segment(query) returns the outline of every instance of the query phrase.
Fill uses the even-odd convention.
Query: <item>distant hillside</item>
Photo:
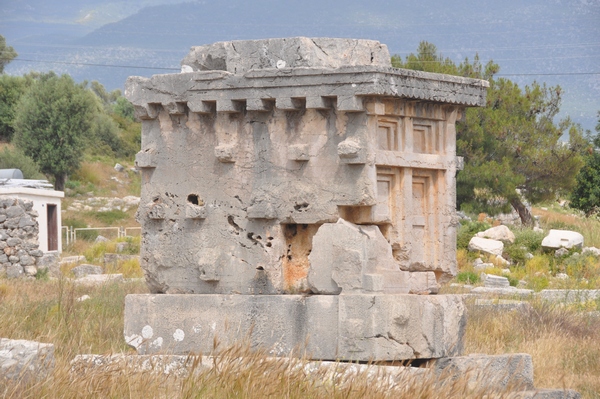
[[[30,69],[50,68],[71,74],[77,79],[99,80],[110,89],[122,86],[128,76],[175,72],[190,47],[217,41],[292,36],[311,36],[350,37],[374,39],[387,44],[392,54],[406,55],[415,51],[421,39],[435,43],[443,54],[457,62],[478,52],[484,62],[492,58],[501,65],[501,73],[507,74],[600,72],[600,1],[534,0],[526,2],[511,0],[500,2],[493,0],[450,2],[443,0],[415,1],[370,1],[348,0],[288,2],[269,0],[244,1],[231,0],[225,2],[207,1],[146,7],[131,15],[69,40],[68,46],[62,45],[49,51],[48,44],[40,45],[37,51],[29,46],[30,57],[47,60],[75,61],[80,63],[172,68],[172,70],[124,68],[14,62],[7,68],[9,73],[21,73]],[[508,76],[522,84],[536,80],[561,85],[565,90],[564,111],[588,128],[594,127],[596,110],[600,109],[600,75],[579,75],[543,76]],[[102,3],[98,0],[86,0],[85,7],[92,8]],[[129,6],[140,5],[141,1],[132,1]],[[20,52],[18,42],[14,42],[15,49]],[[114,1],[106,4],[125,3]],[[153,0],[156,5],[163,1]]]

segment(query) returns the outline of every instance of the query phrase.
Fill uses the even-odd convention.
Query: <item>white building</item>
[[[47,181],[16,179],[7,179],[9,180],[0,179],[0,197],[10,197],[33,201],[33,208],[39,215],[37,219],[39,226],[39,249],[45,253],[50,252],[62,252],[62,244],[61,229],[62,225],[61,216],[61,202],[65,192],[52,190],[51,186]]]

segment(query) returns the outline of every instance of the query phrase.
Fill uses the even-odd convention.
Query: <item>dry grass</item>
[[[535,383],[538,387],[562,389],[567,388],[578,390],[584,398],[600,398],[600,315],[571,309],[567,307],[542,303],[533,303],[531,309],[508,312],[495,312],[485,309],[470,308],[466,339],[466,352],[495,354],[510,353],[528,353],[532,355],[534,365]]]
[[[584,236],[584,245],[600,248],[600,220],[594,217],[586,218],[580,212],[572,210],[567,210],[555,206],[545,211],[540,208],[533,208],[532,213],[536,216],[540,216],[541,227],[545,229],[567,229],[579,232]],[[566,213],[568,211],[573,213]]]
[[[306,369],[304,361],[293,363],[282,360],[266,360],[266,352],[250,350],[245,344],[221,350],[213,368],[199,368],[186,376],[167,375],[117,370],[98,370],[83,374],[72,374],[70,362],[77,354],[93,353],[104,354],[133,352],[125,345],[122,335],[123,317],[123,301],[126,294],[146,292],[143,284],[111,284],[100,287],[79,287],[65,280],[47,282],[2,280],[0,284],[0,336],[54,343],[56,347],[56,366],[53,375],[35,382],[11,381],[0,384],[0,397],[6,398],[247,398],[480,398],[485,394],[495,397],[492,393],[469,385],[465,378],[447,378],[435,379],[433,375],[425,376],[406,375],[400,383],[394,384],[372,371],[333,375],[322,369]],[[91,295],[91,299],[81,302],[76,300],[83,294]]]

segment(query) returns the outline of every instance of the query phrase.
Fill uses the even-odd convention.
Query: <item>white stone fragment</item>
[[[510,243],[514,243],[515,239],[515,235],[507,226],[503,225],[498,225],[500,226],[493,227],[482,232],[477,233],[477,237],[492,239]]]
[[[498,256],[501,256],[504,249],[504,245],[501,241],[489,239],[478,237],[473,237],[470,241],[468,247],[469,251],[478,251]]]
[[[550,249],[557,249],[563,247],[569,249],[576,247],[577,248],[582,248],[584,240],[582,235],[577,232],[565,230],[557,230],[553,229],[549,231],[549,233],[543,240],[541,244],[543,248]]]

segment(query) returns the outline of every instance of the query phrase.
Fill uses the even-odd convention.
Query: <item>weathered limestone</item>
[[[497,256],[501,256],[504,249],[504,245],[502,241],[484,238],[479,237],[475,236],[470,241],[468,247],[469,251],[478,251]]]
[[[551,229],[549,233],[543,240],[541,244],[543,248],[550,249],[556,249],[563,248],[570,249],[575,247],[582,249],[584,240],[583,237],[580,233],[572,231],[564,230],[557,230]]]
[[[173,316],[172,326],[190,319],[210,325],[231,312],[231,320],[241,322],[240,332],[247,332],[254,324],[256,344],[271,346],[275,336],[283,337],[282,347],[289,349],[304,342],[308,334],[322,337],[310,347],[314,357],[383,360],[438,357],[458,349],[460,325],[464,315],[458,299],[402,296],[409,293],[436,294],[441,283],[456,274],[455,238],[458,221],[455,212],[455,175],[459,163],[455,151],[455,122],[465,107],[485,105],[486,81],[391,68],[387,46],[368,40],[291,38],[218,43],[194,48],[182,62],[185,73],[128,79],[125,92],[143,123],[142,147],[135,160],[142,175],[142,193],[137,218],[142,227],[141,263],[152,293],[196,294],[184,300],[212,304],[214,311],[199,305],[190,313],[176,311],[180,299],[145,296],[127,304],[140,311],[127,310],[126,333],[134,345],[145,326],[161,329],[151,312]],[[163,331],[146,345],[135,345],[141,351],[178,347],[185,351],[206,346],[187,346],[188,339],[169,346],[170,335]],[[393,315],[410,305],[431,316],[426,325],[406,314],[408,326],[398,327],[405,316]],[[411,331],[420,336],[435,336],[435,342],[407,344],[403,336]],[[221,326],[216,331],[227,339],[234,337]],[[371,312],[378,312],[381,322],[372,321]]]
[[[493,227],[482,232],[477,233],[476,236],[478,237],[496,240],[510,243],[514,243],[515,239],[515,235],[507,226],[503,225],[498,225],[500,226]]]
[[[13,340],[4,338],[0,338],[0,380],[5,379],[28,381],[34,379],[42,379],[51,373],[54,367],[54,345],[50,344],[24,340]]]
[[[465,306],[461,297],[454,295],[435,296],[380,294],[331,295],[189,295],[183,294],[159,295],[127,295],[125,310],[125,339],[142,354],[165,352],[179,354],[194,352],[208,353],[212,351],[215,337],[226,346],[248,337],[252,346],[259,345],[268,349],[276,356],[288,355],[293,349],[305,349],[313,358],[334,360],[411,359],[424,359],[445,357],[461,353],[466,319]]]
[[[510,354],[500,355],[470,354],[472,355],[451,358],[441,359],[435,362],[435,369],[437,373],[450,373],[462,376],[467,375],[473,387],[484,388],[488,388],[493,391],[501,390],[510,388],[511,391],[526,391],[534,389],[533,372],[533,364],[531,356],[527,354]]]
[[[408,272],[434,272],[438,280],[446,280],[456,273],[454,241],[456,233],[455,200],[455,121],[464,106],[484,105],[486,81],[391,68],[386,46],[372,40],[291,38],[219,43],[194,48],[183,62],[195,72],[128,79],[125,91],[143,122],[142,149],[135,160],[142,173],[142,198],[137,217],[143,227],[142,264],[152,291],[168,293],[212,293],[275,294],[306,291],[313,237],[324,223],[335,223],[341,218],[358,225],[378,226],[389,245],[397,267]],[[265,284],[256,285],[259,271]]]

